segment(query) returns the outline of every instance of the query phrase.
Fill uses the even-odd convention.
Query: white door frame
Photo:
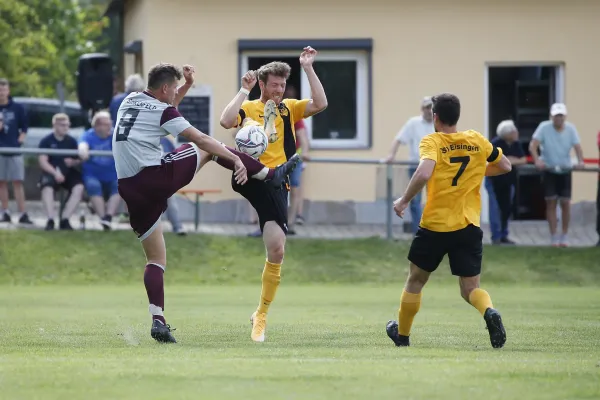
[[[526,66],[547,67],[552,67],[556,68],[555,81],[555,102],[565,102],[565,93],[566,89],[565,80],[565,62],[486,62],[484,65],[484,88],[483,92],[484,98],[484,126],[483,133],[485,137],[490,138],[489,125],[489,67],[522,67]],[[481,216],[481,223],[489,223],[489,204],[487,192],[482,184],[481,191],[482,211]]]

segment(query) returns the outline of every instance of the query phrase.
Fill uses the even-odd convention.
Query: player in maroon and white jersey
[[[130,93],[119,106],[113,139],[113,153],[117,171],[119,192],[129,209],[131,226],[141,241],[147,260],[144,276],[144,281],[149,301],[149,310],[152,317],[151,337],[160,342],[176,342],[164,317],[164,291],[163,276],[166,266],[166,248],[160,223],[162,214],[167,209],[167,200],[180,189],[188,184],[199,170],[212,159],[226,168],[234,171],[234,180],[243,185],[249,177],[280,186],[299,161],[297,157],[276,168],[269,168],[247,155],[226,146],[195,128],[177,111],[176,107],[194,81],[194,68],[185,65],[183,75],[179,68],[171,64],[158,64],[149,71],[147,89],[142,92]],[[169,134],[186,138],[189,142],[163,156],[160,139]],[[178,88],[178,82],[185,75],[186,84]]]

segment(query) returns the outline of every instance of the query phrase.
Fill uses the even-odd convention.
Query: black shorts
[[[55,190],[62,188],[68,191],[69,195],[75,186],[79,184],[83,185],[82,175],[78,170],[70,169],[65,176],[65,180],[61,183],[57,183],[53,175],[43,172],[39,184],[40,189],[47,187],[51,187]]]
[[[422,228],[419,228],[413,241],[408,256],[409,261],[425,271],[432,272],[436,270],[446,254],[448,255],[450,267],[452,275],[463,277],[472,277],[480,274],[481,272],[483,245],[482,246],[483,231],[478,227],[474,225],[470,225],[462,229],[450,232],[436,232]]]
[[[546,171],[543,174],[544,195],[546,199],[571,199],[572,183],[572,172],[560,174]]]
[[[257,212],[261,231],[263,231],[265,223],[269,221],[275,221],[287,235],[288,230],[287,224],[288,222],[287,216],[288,208],[288,193],[287,186],[280,188],[275,188],[262,181],[250,178],[244,185],[239,185],[232,176],[232,187],[234,191],[240,194],[249,201]]]

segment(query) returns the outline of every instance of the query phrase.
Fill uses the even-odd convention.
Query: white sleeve
[[[186,129],[192,126],[179,112],[175,107],[168,107],[163,111],[160,123],[160,125],[165,131],[174,136],[177,136]]]
[[[403,144],[409,144],[412,138],[414,130],[413,127],[413,121],[411,118],[410,120],[406,122],[399,132],[397,133],[396,138],[397,141]]]

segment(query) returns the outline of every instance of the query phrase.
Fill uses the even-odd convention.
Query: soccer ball
[[[250,125],[241,128],[236,135],[235,140],[238,150],[254,158],[260,157],[265,151],[268,145],[268,138],[262,127],[255,125]]]

